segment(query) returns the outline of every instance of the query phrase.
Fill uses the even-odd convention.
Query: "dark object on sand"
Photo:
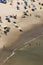
[[[27,7],[31,8],[30,5]]]
[[[24,9],[27,9],[26,5],[25,7],[24,5]]]
[[[6,20],[9,22],[11,22],[9,17],[7,16],[6,15]]]
[[[1,16],[0,17],[0,23],[2,23]]]
[[[15,27],[18,28],[17,24]]]
[[[10,18],[13,18],[12,14],[11,16],[10,14]]]
[[[20,29],[19,31],[22,32],[24,31]]]
[[[13,22],[16,28],[18,28],[18,26],[16,22],[15,21]]]
[[[34,2],[36,1],[34,0],[30,0]]]
[[[20,2],[17,2],[18,5],[20,5]]]
[[[26,11],[25,13],[24,11],[24,15],[29,16]]]
[[[40,1],[39,4],[40,5],[41,5]]]
[[[9,27],[4,27],[4,28],[8,33],[10,29]]]
[[[9,22],[11,22],[9,18],[8,21]]]
[[[32,14],[29,15],[32,16]]]
[[[4,29],[7,29],[7,27],[4,27]]]
[[[16,15],[12,17],[15,19],[17,19],[17,15]]]
[[[7,35],[7,31],[4,31],[4,34]]]
[[[8,27],[4,27],[4,32],[7,36],[7,32],[9,32],[10,28]]]
[[[19,10],[19,6],[17,6],[17,10]]]
[[[28,12],[28,11],[29,10],[25,11]]]
[[[6,31],[9,32],[10,28],[8,26]]]
[[[12,5],[12,3],[9,4]]]
[[[32,10],[33,11],[35,11],[34,7]]]
[[[13,0],[11,0],[10,3],[10,5],[13,5]]]
[[[39,8],[42,9],[42,7]]]
[[[13,23],[16,24],[15,20]]]
[[[25,5],[27,6],[28,4],[26,3],[28,2],[24,0]]]
[[[43,3],[40,5],[43,6]]]

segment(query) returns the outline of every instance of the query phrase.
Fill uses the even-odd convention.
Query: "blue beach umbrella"
[[[1,3],[6,3],[8,1],[4,0],[0,0]]]

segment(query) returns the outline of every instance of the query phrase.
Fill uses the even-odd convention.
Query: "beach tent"
[[[8,1],[4,0],[0,0],[0,3],[4,3],[4,4]]]

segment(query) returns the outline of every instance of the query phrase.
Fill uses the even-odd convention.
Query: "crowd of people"
[[[43,7],[42,8],[43,4],[43,1],[42,3],[38,0],[30,0],[30,2],[32,4],[28,4],[28,2],[29,0],[23,0],[23,3],[21,2],[20,4],[19,0],[17,0],[17,7],[16,5],[17,10],[20,10],[20,7],[19,6],[23,4],[24,3],[23,9],[24,7],[23,16],[20,17],[22,18],[26,18],[24,17],[29,16],[29,10],[30,8],[32,12],[36,11],[37,9],[35,5],[35,2],[38,3],[38,4],[40,7],[41,10]],[[5,16],[5,20],[9,23],[11,22],[10,18],[13,18],[14,19],[13,23],[16,29],[17,28],[20,32],[24,32],[23,31],[20,26],[18,26],[17,22],[14,20],[17,19],[17,14],[15,15]],[[5,26],[3,27],[4,31],[3,31],[6,36],[9,31],[10,31],[10,27],[7,27]],[[0,23],[3,23],[1,17],[0,15]],[[12,1],[14,0],[11,0],[10,6],[11,5],[14,3]],[[30,16],[32,15],[31,13]],[[40,16],[35,16],[38,17]],[[0,26],[1,28],[1,24]]]

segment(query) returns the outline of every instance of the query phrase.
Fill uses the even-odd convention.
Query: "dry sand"
[[[43,9],[41,10],[39,10],[39,7],[36,2],[35,4],[38,10],[34,12],[32,12],[32,11],[28,9],[30,11],[28,12],[32,14],[32,16],[29,16],[24,19],[20,18],[23,14],[24,8],[23,10],[23,6],[20,6],[20,11],[17,11],[16,6],[16,0],[15,0],[15,4],[14,2],[12,6],[9,5],[10,2],[5,5],[6,4],[1,4],[0,2],[0,15],[2,18],[3,23],[0,23],[2,26],[2,30],[4,26],[9,26],[11,29],[7,36],[5,34],[1,34],[0,43],[0,48],[3,48],[3,46],[8,46],[12,45],[12,42],[15,42],[21,34],[25,33],[24,32],[29,30],[33,28],[36,24],[40,24],[43,23],[43,17],[42,19],[43,14],[41,13],[43,13]],[[23,32],[22,33],[16,28],[15,27],[13,23],[12,22],[9,24],[5,19],[6,14],[7,16],[10,15],[14,15],[12,14],[16,15],[16,13],[18,17],[17,20],[14,20],[18,22],[16,23],[22,28]],[[41,17],[40,18],[36,18],[35,16],[36,14],[40,14]],[[11,21],[15,21],[12,19],[11,19]],[[21,2],[22,0],[19,1]],[[30,2],[29,3],[30,5]],[[15,7],[14,8],[14,6],[15,6]]]

